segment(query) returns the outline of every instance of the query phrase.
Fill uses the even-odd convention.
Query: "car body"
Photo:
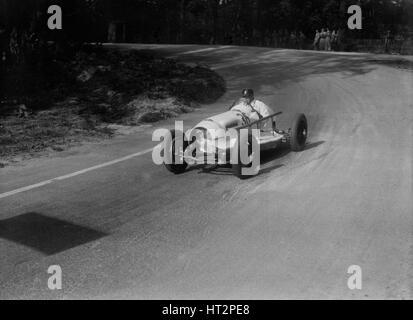
[[[264,150],[276,149],[282,145],[288,144],[294,152],[304,150],[308,134],[307,120],[304,114],[297,114],[292,127],[286,131],[279,130],[276,125],[276,117],[282,114],[282,112],[275,113],[269,116],[252,122],[247,115],[237,110],[231,110],[211,117],[202,121],[185,133],[172,130],[170,139],[167,143],[166,149],[172,154],[172,161],[165,163],[167,169],[176,174],[183,173],[189,165],[216,165],[231,164],[236,175],[242,177],[243,168],[251,167],[254,158]],[[179,145],[179,151],[175,147],[179,143],[175,142],[182,138],[184,142]],[[243,150],[247,157],[242,156]]]

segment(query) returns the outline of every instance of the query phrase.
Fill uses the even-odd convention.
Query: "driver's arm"
[[[273,114],[274,114],[273,110],[268,106],[264,103],[260,101],[256,100],[255,103],[255,107],[257,111],[261,114],[262,118],[265,118]],[[276,118],[274,118],[273,121],[274,122],[270,124],[266,121],[263,122],[265,123],[261,123],[261,130],[269,129],[268,128],[269,125],[271,125],[274,129],[276,126]]]
[[[274,113],[272,109],[264,103],[260,101],[256,100],[258,101],[255,101],[255,107],[257,110],[262,116],[264,118],[268,116],[269,116]]]

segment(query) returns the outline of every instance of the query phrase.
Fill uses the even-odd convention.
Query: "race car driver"
[[[242,96],[240,100],[230,109],[236,111],[240,111],[248,117],[250,122],[253,122],[269,116],[274,113],[272,109],[260,100],[255,99],[254,91],[251,89],[244,89],[242,92]],[[261,129],[265,128],[263,123]]]

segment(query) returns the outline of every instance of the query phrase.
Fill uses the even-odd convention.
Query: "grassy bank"
[[[93,140],[111,137],[114,133],[111,124],[118,124],[131,126],[154,122],[176,116],[182,113],[190,112],[201,104],[215,102],[225,91],[225,82],[218,74],[202,66],[190,66],[178,63],[174,60],[155,57],[147,52],[107,50],[103,48],[86,48],[76,55],[74,59],[63,61],[56,61],[46,69],[42,67],[8,70],[3,78],[3,93],[0,99],[0,162],[5,164],[17,156],[22,157],[32,156],[40,152],[50,150],[61,151],[74,144],[78,144],[85,140]]]

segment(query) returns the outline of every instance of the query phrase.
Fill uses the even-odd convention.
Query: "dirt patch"
[[[187,113],[193,111],[194,108],[189,105],[182,102],[172,97],[160,99],[152,99],[145,96],[141,96],[131,101],[128,105],[132,116],[128,117],[126,123],[130,125],[133,124],[147,123],[151,123],[155,122],[159,120],[166,119],[177,116],[182,113]]]
[[[17,158],[26,159],[42,151],[55,151],[59,152],[76,145],[83,141],[95,141],[102,138],[108,138],[112,136],[114,131],[111,129],[101,125],[97,119],[92,117],[87,118],[79,116],[76,111],[69,109],[57,108],[39,112],[26,118],[20,118],[13,116],[3,118],[0,127],[0,156],[3,166],[9,162]]]

